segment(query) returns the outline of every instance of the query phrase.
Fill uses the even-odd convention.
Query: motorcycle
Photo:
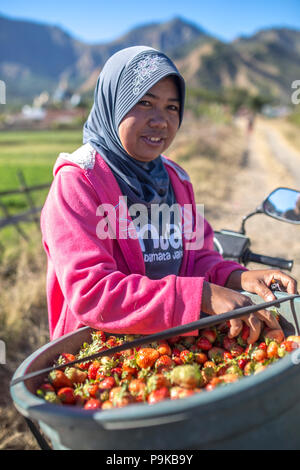
[[[279,187],[272,191],[262,203],[252,212],[245,216],[242,220],[240,231],[235,231],[223,229],[219,231],[214,231],[214,249],[220,253],[224,259],[236,261],[245,266],[250,262],[254,262],[273,267],[286,270],[291,271],[293,266],[293,260],[289,260],[281,258],[267,256],[252,252],[250,248],[251,242],[249,238],[246,234],[245,225],[246,221],[251,217],[257,214],[263,214],[285,222],[296,224],[300,224],[300,192],[289,188]]]

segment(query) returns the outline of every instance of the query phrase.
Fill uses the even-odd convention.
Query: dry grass
[[[20,240],[18,246],[10,247],[5,251],[0,264],[0,337],[6,344],[6,365],[0,365],[0,411],[1,415],[0,430],[0,449],[37,449],[38,446],[28,430],[24,420],[14,408],[9,392],[9,382],[18,365],[32,352],[49,341],[45,287],[46,260],[41,243],[40,234],[37,229],[32,229],[30,243]]]
[[[170,150],[167,154],[184,167],[190,176],[194,187],[196,202],[205,206],[205,214],[212,218],[218,217],[222,201],[230,199],[231,186],[228,182],[232,181],[237,175],[239,170],[243,163],[245,148],[245,138],[241,130],[232,124],[217,124],[204,120],[196,120],[190,117],[186,119],[184,124]]]

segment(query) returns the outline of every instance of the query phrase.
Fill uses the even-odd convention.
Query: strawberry
[[[133,402],[133,398],[128,391],[126,391],[123,387],[119,386],[111,389],[109,395],[109,399],[112,403],[113,407],[117,407],[118,408],[126,406]]]
[[[167,378],[167,377],[162,374],[154,374],[148,379],[147,384],[147,388],[148,392],[151,392],[155,390],[159,389],[163,387],[170,387],[171,385],[170,381]]]
[[[111,374],[115,375],[113,374],[115,374],[120,378],[122,374],[122,368],[120,367],[115,367],[111,369]]]
[[[75,404],[75,400],[76,401],[73,388],[69,387],[63,387],[58,390],[57,395],[61,402],[65,404]]]
[[[181,351],[179,356],[183,364],[192,363],[193,361],[193,353],[186,349],[182,351]]]
[[[197,365],[184,364],[186,365],[176,366],[171,372],[171,382],[182,387],[192,389],[199,386],[203,385],[203,378]]]
[[[102,404],[102,403],[99,399],[93,398],[92,398],[88,400],[87,401],[84,406],[84,409],[89,410],[93,410],[101,408]]]
[[[223,356],[225,351],[223,348],[217,347],[212,347],[208,352],[208,356],[213,362],[218,363],[222,362],[223,360]]]
[[[245,342],[246,342],[249,336],[250,332],[250,327],[246,324],[244,322],[242,330],[240,335],[242,340]]]
[[[140,402],[144,401],[146,394],[146,384],[144,380],[140,379],[133,379],[129,384],[128,389],[131,395],[134,397],[135,401]]]
[[[102,405],[102,410],[110,409],[113,408],[113,405],[111,401],[109,400],[107,400],[103,402]]]
[[[173,387],[172,386],[169,392],[170,394],[170,399],[172,400],[182,398],[186,398],[184,397],[190,396],[195,394],[195,390],[190,389],[186,389],[182,387],[176,386]]]
[[[137,353],[136,357],[136,361],[137,365],[141,368],[146,368],[151,367],[153,366],[160,355],[158,351],[153,348],[141,348]]]
[[[116,338],[113,336],[112,336],[108,338],[106,342],[106,345],[110,348],[117,346],[118,343],[117,342]]]
[[[238,366],[241,367],[239,368],[243,370],[248,362],[249,362],[249,360],[245,358],[240,358],[238,361]]]
[[[233,345],[230,351],[231,354],[233,358],[235,358],[241,355],[244,351],[243,347],[236,343],[236,344]]]
[[[95,361],[89,366],[88,373],[88,378],[91,380],[95,380],[97,375],[98,369],[99,371],[100,365],[101,365],[99,361]]]
[[[170,397],[169,389],[166,387],[162,387],[158,389],[153,391],[148,395],[147,402],[151,405],[166,399]]]
[[[50,382],[56,390],[57,389],[64,387],[72,387],[72,383],[70,379],[65,375],[65,373],[60,370],[54,370],[50,372],[48,377]]]
[[[233,358],[233,357],[231,353],[227,351],[225,351],[223,356],[225,361],[228,360],[234,359]]]
[[[206,338],[211,342],[209,343],[214,343],[216,339],[217,336],[215,331],[212,329],[206,329],[202,331],[201,332],[201,336],[205,337]]]
[[[93,383],[95,384],[89,384],[87,388],[86,386],[86,390],[89,396],[93,398],[98,398],[100,392],[99,388],[98,383]]]
[[[206,337],[202,336],[199,336],[201,337],[197,340],[196,344],[198,348],[204,351],[207,351],[211,349],[212,347],[212,343]]]
[[[223,346],[226,350],[231,351],[231,348],[236,344],[237,344],[235,339],[231,338],[230,338],[227,336],[225,336],[223,340]]]
[[[134,376],[137,375],[138,371],[137,363],[135,359],[134,355],[130,355],[132,356],[129,356],[125,359],[122,367],[123,371],[124,372],[128,375]],[[159,354],[158,355],[159,357]]]
[[[156,360],[155,365],[155,369],[158,371],[167,370],[171,369],[174,364],[174,362],[169,355],[162,355]]]
[[[171,356],[172,352],[171,348],[167,342],[165,341],[161,341],[158,346],[157,349],[157,350],[161,356],[166,355]]]
[[[270,358],[278,358],[278,345],[275,341],[271,341],[269,345],[268,344],[267,353],[267,357]]]
[[[286,340],[282,342],[280,346],[284,348],[287,352],[291,352],[295,349],[297,349],[300,345],[294,341],[290,340]]]
[[[77,384],[84,383],[87,378],[88,375],[87,372],[81,370],[75,367],[67,367],[65,371],[65,375],[71,380],[72,384],[76,383]]]
[[[208,359],[206,354],[202,352],[198,353],[197,351],[195,354],[194,352],[194,357],[195,361],[199,364],[204,364],[207,360]]]
[[[115,387],[116,383],[115,378],[110,376],[109,376],[100,381],[98,386],[101,391],[108,390],[109,390],[114,387]]]
[[[71,362],[76,360],[76,357],[72,354],[66,353],[62,353],[60,356],[62,360],[63,364]]]
[[[103,331],[99,330],[98,330],[93,333],[103,342],[107,341],[106,340],[106,335]]]
[[[252,352],[251,357],[252,360],[260,362],[260,361],[264,361],[267,357],[267,351],[263,349],[257,348]]]

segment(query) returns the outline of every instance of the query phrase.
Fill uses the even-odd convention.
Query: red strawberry
[[[63,360],[63,363],[68,363],[73,361],[77,359],[76,358],[73,354],[66,353],[62,353],[61,356]]]
[[[76,400],[73,388],[69,387],[63,387],[58,390],[57,395],[63,404],[74,404]]]
[[[115,386],[116,384],[115,378],[110,376],[111,377],[106,377],[106,378],[99,382],[99,388],[101,391],[108,390],[109,390]]]
[[[245,342],[246,342],[249,336],[250,332],[250,327],[246,324],[244,322],[241,334],[241,339]]]
[[[160,355],[158,351],[156,349],[152,348],[142,348],[137,352],[136,361],[137,365],[141,368],[145,368],[152,367]]]
[[[207,355],[204,353],[203,352],[199,353],[196,352],[194,355],[194,357],[195,361],[199,364],[204,364],[208,359]]]
[[[64,387],[72,387],[72,383],[70,379],[60,370],[54,370],[49,373],[49,380],[55,389],[58,389]]]
[[[96,332],[95,330],[95,335],[97,335],[101,341],[105,342],[106,340],[106,334],[102,331],[101,330],[97,330]]]
[[[111,369],[111,374],[117,374],[118,377],[121,377],[122,373],[122,368],[120,367],[115,367]]]
[[[192,363],[193,361],[193,353],[188,350],[183,350],[182,352],[181,350],[180,356],[179,356],[183,364]]]
[[[233,359],[233,357],[231,353],[227,351],[225,351],[223,356],[224,358],[224,360],[229,360]]]
[[[171,348],[167,342],[165,341],[161,341],[158,346],[157,349],[160,355],[166,355],[171,356],[172,352]]]
[[[238,364],[239,368],[243,370],[248,362],[249,362],[249,360],[245,358],[241,358],[238,360]]]
[[[236,344],[236,340],[232,338],[230,338],[227,336],[225,336],[223,340],[223,346],[226,350],[231,351],[232,346]]]
[[[201,335],[196,344],[198,348],[204,351],[207,351],[211,349],[212,348],[212,344],[206,337],[202,336]]]
[[[88,410],[92,410],[101,408],[102,404],[102,402],[98,399],[94,398],[90,398],[86,403],[85,402],[84,409]]]
[[[169,390],[167,387],[162,387],[158,389],[151,392],[148,396],[147,400],[149,404],[154,404],[161,401],[169,398],[170,397]]]
[[[97,373],[100,367],[101,363],[99,361],[95,361],[89,366],[88,373],[88,378],[91,380],[95,380],[97,376]]]
[[[211,342],[209,343],[214,343],[216,339],[216,335],[217,336],[215,331],[211,329],[207,329],[202,331],[201,332],[201,336],[205,337],[206,338]]]
[[[162,355],[156,360],[155,365],[155,369],[157,369],[157,371],[168,370],[174,365],[174,361],[167,355]]]

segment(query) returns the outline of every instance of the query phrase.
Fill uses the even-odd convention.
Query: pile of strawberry
[[[126,336],[108,335],[102,331],[93,331],[90,343],[84,343],[77,355],[62,353],[55,364],[66,365],[60,370],[53,370],[37,391],[37,395],[52,403],[79,406],[85,409],[107,409],[126,406],[130,404],[144,402],[151,404],[167,399],[175,399],[182,398],[205,391],[210,391],[219,386],[234,382],[242,377],[260,372],[272,363],[300,346],[300,336],[291,336],[284,338],[282,331],[265,329],[258,342],[248,346],[249,327],[245,325],[239,336],[233,339],[228,337],[229,327],[227,323],[216,328],[201,330],[199,336],[179,336],[137,348],[103,356],[91,362],[83,359],[88,356],[132,340],[138,336]],[[68,362],[82,358],[82,363],[68,367]]]

